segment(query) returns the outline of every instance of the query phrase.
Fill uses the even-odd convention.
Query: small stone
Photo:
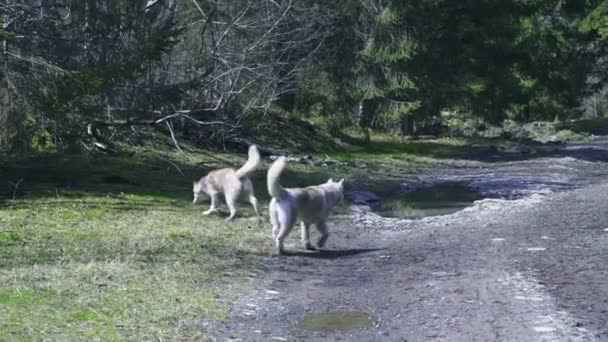
[[[537,332],[546,333],[555,331],[556,329],[552,327],[540,326],[536,327],[534,327],[534,330]]]
[[[255,311],[245,309],[243,310],[242,311],[243,315],[248,316],[253,316],[255,315]]]
[[[516,296],[513,298],[520,300],[531,301],[535,301],[539,302],[545,300],[541,297],[532,297],[520,296]]]
[[[278,291],[272,290],[267,290],[266,293],[272,295],[278,295],[279,293]]]
[[[502,242],[506,240],[503,238],[494,238],[493,237],[492,242]]]
[[[432,272],[431,274],[437,277],[443,277],[458,276],[461,274],[456,272],[450,272],[440,271],[438,272]]]
[[[273,340],[280,341],[289,341],[286,338],[277,336],[274,336],[270,338]]]
[[[527,248],[527,251],[535,252],[540,251],[544,251],[547,249],[543,247],[530,247],[532,248]]]

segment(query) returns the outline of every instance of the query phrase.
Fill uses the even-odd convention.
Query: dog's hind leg
[[[225,220],[227,222],[232,221],[236,215],[237,209],[237,204],[236,199],[231,196],[226,196],[226,203],[229,208],[230,212],[230,213],[229,217]]]
[[[287,236],[291,230],[291,226],[286,225],[282,224],[278,233],[276,236],[275,242],[277,250],[278,250],[279,254],[284,254],[285,250],[284,249],[284,240]]]
[[[280,225],[278,218],[278,213],[276,209],[276,202],[272,199],[269,205],[269,214],[270,220],[272,227],[272,236],[275,241],[279,231]]]
[[[249,197],[249,201],[251,204],[259,220],[260,215],[258,209],[258,203],[256,198],[254,195],[250,195]]]
[[[302,221],[301,224],[301,239],[303,247],[308,250],[314,250],[313,246],[311,245],[309,236],[310,230],[310,225]]]
[[[294,225],[297,217],[293,213],[293,212],[288,209],[283,208],[279,208],[279,213],[278,217],[280,225],[280,229],[275,239],[276,245],[280,255],[284,253],[283,241],[290,232]],[[287,211],[280,211],[285,210]]]
[[[321,221],[316,224],[316,226],[321,235],[320,239],[319,239],[317,244],[319,248],[322,248],[325,244],[326,243],[329,236],[328,229],[325,221]]]
[[[203,215],[208,215],[218,210],[217,205],[219,199],[218,198],[218,194],[212,194],[210,195],[211,199],[211,205],[209,209],[203,212]]]

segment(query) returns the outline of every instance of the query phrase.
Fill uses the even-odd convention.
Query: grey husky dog
[[[220,194],[224,195],[225,201],[230,210],[230,214],[226,221],[230,221],[235,217],[237,209],[237,202],[244,199],[248,200],[251,204],[257,216],[259,217],[257,202],[252,183],[249,177],[260,163],[261,159],[257,146],[253,145],[249,147],[247,162],[240,169],[226,168],[212,171],[198,181],[194,181],[193,187],[194,203],[198,203],[202,200],[211,199],[211,207],[202,214],[208,215],[214,212],[218,211],[218,203],[220,199]]]
[[[321,235],[317,245],[320,249],[327,241],[329,235],[326,222],[332,208],[343,200],[343,179],[337,182],[330,179],[326,183],[302,188],[283,188],[279,182],[279,178],[286,165],[286,157],[279,157],[268,170],[267,177],[268,192],[272,197],[269,207],[269,211],[273,235],[279,254],[284,253],[283,242],[292,229],[297,220],[301,220],[301,237],[303,246],[307,249],[314,249],[310,242],[309,235],[310,226],[314,224]]]

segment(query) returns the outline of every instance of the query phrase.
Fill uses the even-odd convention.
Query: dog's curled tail
[[[280,176],[284,169],[286,165],[287,161],[286,157],[283,156],[278,158],[272,165],[269,169],[267,175],[267,183],[269,195],[275,198],[280,198],[285,193],[285,189],[280,185],[279,180]]]
[[[260,163],[261,157],[258,150],[256,145],[250,145],[248,153],[248,159],[246,163],[240,168],[236,172],[238,178],[240,179],[244,177],[249,176],[257,167]]]

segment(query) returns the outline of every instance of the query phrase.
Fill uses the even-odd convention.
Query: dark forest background
[[[539,121],[564,122],[575,119],[604,117],[607,113],[606,80],[608,69],[608,3],[604,1],[486,0],[449,1],[445,0],[348,0],[334,1],[300,0],[2,0],[0,10],[0,150],[56,150],[92,148],[101,141],[109,144],[151,127],[175,138],[216,146],[251,135],[252,127],[290,118],[312,122],[332,132],[354,128],[368,138],[371,131],[405,135],[459,133],[478,134],[493,128]]]

